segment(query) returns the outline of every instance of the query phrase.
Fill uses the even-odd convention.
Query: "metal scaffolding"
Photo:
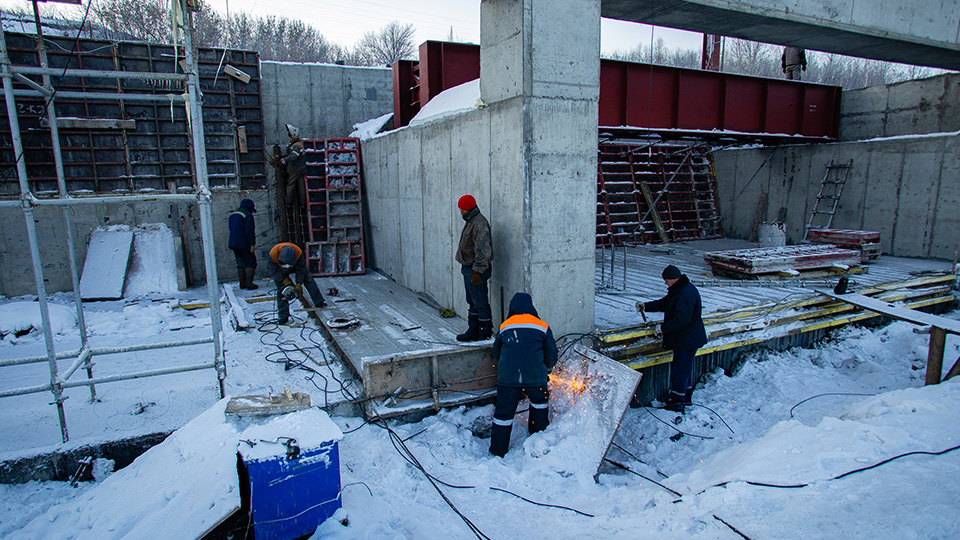
[[[40,66],[14,66],[9,57],[5,32],[0,26],[0,68],[20,190],[19,201],[1,201],[0,206],[19,205],[23,212],[34,272],[46,352],[43,357],[0,360],[0,367],[48,362],[51,382],[41,385],[0,391],[0,398],[50,391],[53,395],[64,443],[69,440],[64,407],[64,389],[82,386],[90,387],[91,399],[96,400],[96,384],[212,368],[217,372],[220,397],[224,396],[225,363],[222,348],[223,335],[219,304],[219,286],[214,253],[211,200],[203,127],[202,104],[193,34],[193,1],[178,0],[176,4],[183,16],[175,17],[183,34],[184,74],[57,68],[49,68],[37,3],[33,1]],[[139,204],[167,203],[176,201],[196,204],[199,209],[202,245],[210,304],[212,337],[188,341],[178,341],[129,347],[93,348],[88,343],[79,283],[78,264],[69,209],[73,206],[119,202]],[[194,169],[194,190],[188,193],[85,197],[74,197],[67,192],[55,104],[56,96],[63,96],[51,82],[51,76],[88,76],[110,78],[164,79],[185,82],[186,94],[161,96],[145,94],[73,93],[90,100],[168,101],[186,104]],[[80,350],[56,353],[44,281],[42,260],[34,216],[34,207],[45,206],[61,206],[66,229],[74,297],[81,343]],[[50,129],[58,188],[57,197],[40,199],[34,196],[29,186],[16,100],[18,96],[43,97]],[[92,358],[96,356],[213,343],[213,361],[167,368],[127,373],[98,378],[94,377]],[[57,361],[73,358],[70,368],[60,374]],[[87,379],[69,380],[81,367],[87,373]],[[25,75],[42,76],[41,85]],[[28,87],[14,89],[15,80]]]

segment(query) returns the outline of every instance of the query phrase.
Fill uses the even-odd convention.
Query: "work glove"
[[[478,286],[481,285],[482,281],[482,277],[480,273],[476,271],[473,271],[471,278],[471,282],[474,286]]]
[[[289,277],[288,277],[284,279],[282,283],[283,286],[292,286],[294,285],[292,281],[291,281]]]
[[[644,302],[638,301],[635,303],[636,311],[641,313],[645,312],[645,307]]]
[[[662,326],[661,324],[657,324],[654,329],[654,335],[657,337],[663,337]]]
[[[302,293],[302,284],[298,283],[295,286],[296,291],[298,294]]]

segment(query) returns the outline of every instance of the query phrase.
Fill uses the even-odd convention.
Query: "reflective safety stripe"
[[[493,421],[495,425],[507,427],[505,426],[511,426],[513,422],[513,419],[505,420],[498,419],[494,416]]]
[[[539,409],[545,409],[549,408],[549,404],[547,403],[530,403],[530,407],[532,408]]]
[[[530,314],[519,314],[508,318],[500,326],[500,332],[510,329],[518,329],[520,328],[535,329],[545,333],[548,327],[547,323]]]

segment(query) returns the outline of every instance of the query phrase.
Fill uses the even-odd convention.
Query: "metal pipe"
[[[71,218],[68,207],[64,206],[62,212],[66,232],[68,247],[68,258],[70,266],[74,300],[81,343],[81,350],[85,350],[86,358],[86,368],[89,378],[93,377],[92,366],[89,362],[90,357],[87,345],[88,338],[80,293],[80,279]],[[46,109],[50,132],[59,195],[62,199],[68,197],[66,185],[62,153],[59,137],[59,130],[55,108],[55,89],[48,74],[42,74],[42,89],[50,96],[46,102]],[[47,68],[49,63],[44,39],[38,39],[38,50],[41,68]],[[90,386],[91,402],[96,402],[96,387]],[[39,26],[39,14],[35,11],[35,15]]]
[[[84,365],[90,366],[89,361],[93,355],[91,350],[85,346],[82,350],[81,354],[78,357],[64,373],[61,380],[68,380],[78,368]],[[88,368],[88,378],[92,378],[92,366]],[[95,395],[90,398],[95,401]],[[91,388],[95,388],[92,385]]]
[[[180,103],[184,101],[184,97],[180,94],[166,94],[162,95],[150,94],[118,93],[91,92],[67,91],[58,91],[56,95],[62,98],[73,99],[110,100],[138,101],[149,102],[175,102]],[[13,91],[15,96],[22,97],[34,97],[43,96],[43,93],[35,90],[21,89],[17,89]]]
[[[143,371],[139,372],[81,380],[63,383],[63,388],[70,388],[103,383],[114,382],[177,373],[193,371],[211,368],[215,367],[214,363],[203,363],[183,366]]]
[[[18,115],[13,89],[13,78],[10,72],[10,62],[6,46],[5,33],[0,29],[0,75],[2,79],[8,119],[14,149],[15,163],[19,181],[23,214],[26,226],[38,296],[38,300],[50,373],[50,383],[57,407],[63,442],[67,442],[69,438],[64,414],[62,389],[58,383],[57,366],[55,358],[55,349],[46,294],[42,265],[39,253],[39,247],[33,210],[27,201],[30,196]]]
[[[214,342],[212,338],[207,337],[190,340],[186,340],[153,344],[145,344],[122,347],[111,347],[91,348],[89,352],[93,355],[103,355],[116,354],[185,346],[190,346],[210,343]],[[36,363],[45,361],[47,357],[35,357],[5,360],[0,360],[0,367]],[[74,358],[84,353],[82,349],[57,354],[56,359]]]
[[[175,73],[97,70],[69,68],[66,69],[58,68],[27,66],[16,66],[11,68],[11,71],[16,74],[38,75],[64,77],[64,76],[75,77],[86,77],[153,80],[152,79],[183,81],[187,81],[187,75]]]
[[[32,88],[46,97],[52,96],[53,94],[50,90],[38,84],[32,80],[19,74],[15,74],[14,77],[21,82]]]
[[[63,383],[61,388],[70,388],[111,382],[115,382],[162,375],[208,369],[216,366],[212,363],[206,363],[204,364],[197,364],[137,372],[76,381]],[[0,391],[0,398],[50,391],[54,388],[51,384],[50,384]]]
[[[47,199],[31,198],[29,204],[35,206],[62,206],[85,205],[112,204],[149,202],[158,202],[167,203],[176,201],[197,202],[198,194],[194,193],[176,194],[159,193],[156,195],[132,195],[110,196],[78,197]]]
[[[211,306],[210,313],[215,353],[214,365],[216,367],[221,398],[225,396],[224,381],[227,372],[222,349],[223,332],[220,309],[212,306],[219,306],[218,302],[220,295],[213,239],[212,219],[212,210],[211,206],[201,104],[202,97],[199,91],[199,81],[193,41],[193,12],[187,9],[184,0],[178,0],[186,17],[186,26],[184,36],[184,48],[187,67],[188,120],[190,125],[193,142],[192,146],[199,194],[198,200],[200,212],[201,235],[208,292]]]

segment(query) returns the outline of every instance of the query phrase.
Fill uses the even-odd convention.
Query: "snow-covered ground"
[[[593,466],[576,463],[548,451],[559,444],[561,418],[543,433],[527,436],[524,413],[518,415],[510,451],[503,460],[487,453],[492,406],[458,407],[410,424],[364,425],[362,418],[333,417],[345,436],[340,442],[343,509],[319,527],[317,538],[754,538],[959,538],[960,527],[954,515],[960,495],[960,450],[933,455],[960,445],[960,384],[955,379],[935,386],[922,386],[929,336],[915,333],[913,325],[898,322],[879,329],[845,328],[817,348],[752,353],[734,374],[712,373],[695,390],[694,405],[684,417],[656,409],[629,409],[606,457],[631,471],[605,462],[595,482]],[[98,402],[91,403],[86,388],[69,389],[65,408],[71,442],[63,445],[50,393],[0,399],[0,457],[6,459],[110,439],[178,428],[219,401],[215,373],[205,371],[98,385]],[[328,345],[309,327],[281,332],[266,323],[261,329],[226,333],[227,394],[238,395],[290,389],[311,393],[314,405],[338,398],[343,372],[335,366],[315,366],[320,373],[285,368],[288,363],[330,355]],[[156,298],[85,304],[85,318],[93,346],[113,346],[209,336],[207,310],[183,310],[176,302],[194,300],[188,291],[175,300]],[[97,484],[35,483],[0,486],[0,537],[12,537],[30,521],[56,515],[56,509]],[[43,337],[29,329],[35,303],[13,298],[0,304],[0,358],[43,356]],[[204,345],[96,358],[95,375],[208,360],[213,347]],[[53,294],[55,327],[59,352],[80,348],[70,297]],[[0,368],[0,389],[44,384],[49,378],[46,363]],[[948,336],[944,373],[960,354],[960,338]],[[411,465],[395,448],[399,438],[420,466]],[[272,305],[263,302],[258,319],[265,324],[272,316]],[[57,537],[72,538],[77,532],[49,525]],[[98,477],[109,475],[109,464],[98,463]],[[843,475],[913,452],[877,467]]]

